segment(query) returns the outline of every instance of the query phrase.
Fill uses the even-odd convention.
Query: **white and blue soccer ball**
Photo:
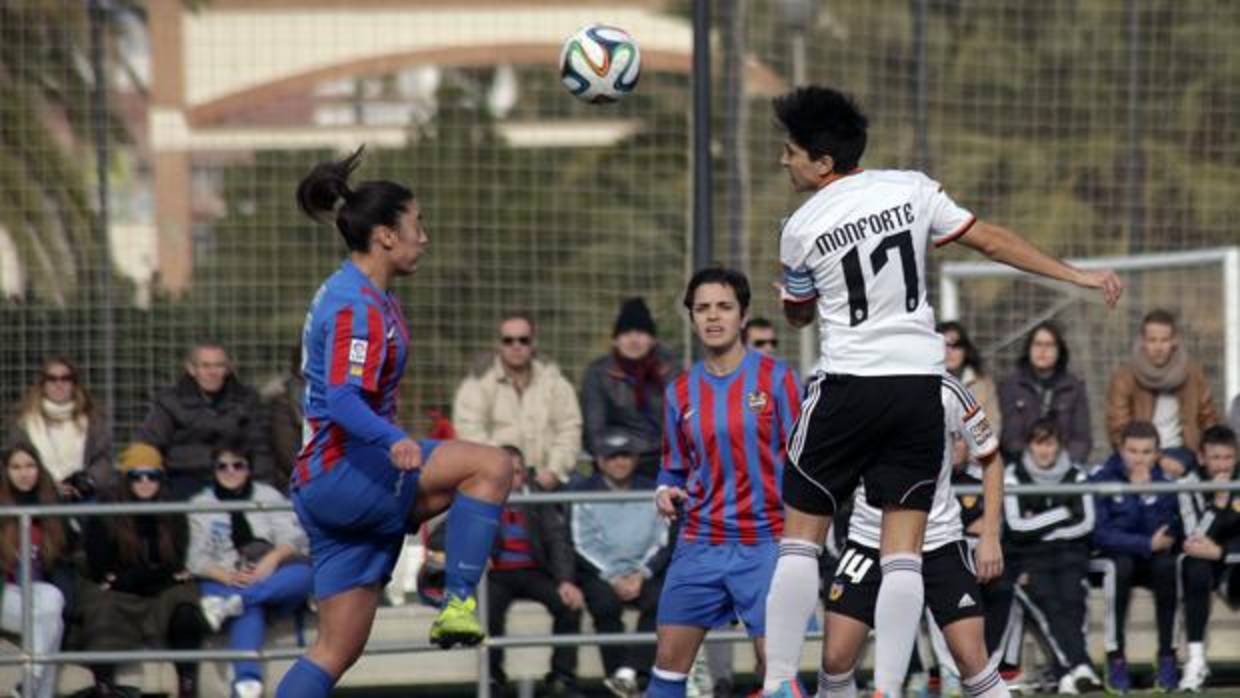
[[[578,98],[591,103],[607,103],[616,101],[636,88],[640,73],[640,51],[636,41],[622,29],[599,24],[592,24],[583,27],[566,39],[561,50],[560,61],[561,80],[567,89]]]

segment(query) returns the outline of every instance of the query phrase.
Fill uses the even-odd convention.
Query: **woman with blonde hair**
[[[88,389],[81,383],[79,370],[71,360],[61,355],[44,359],[37,379],[26,391],[20,403],[13,427],[12,441],[30,444],[66,499],[72,500],[93,499],[95,488],[112,488],[115,483],[115,473],[110,460],[112,444],[109,427],[96,405]]]

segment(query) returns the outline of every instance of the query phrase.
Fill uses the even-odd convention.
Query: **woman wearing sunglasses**
[[[93,498],[95,489],[110,489],[116,485],[115,472],[111,464],[112,443],[109,428],[86,386],[81,382],[79,371],[73,362],[66,357],[56,356],[44,360],[35,382],[28,387],[19,405],[9,443],[29,443],[59,487],[64,498],[73,502]]]
[[[190,544],[186,567],[199,578],[204,614],[214,631],[227,624],[231,649],[254,650],[262,647],[267,613],[292,612],[303,604],[312,591],[312,570],[307,557],[308,539],[291,511],[238,511],[191,514],[190,519]],[[213,449],[214,484],[190,500],[196,504],[241,501],[272,505],[287,504],[287,500],[273,487],[253,481],[249,455],[241,445],[227,445]],[[233,698],[260,698],[263,694],[263,672],[258,661],[234,661]]]
[[[66,596],[59,587],[71,588],[71,573],[65,565],[69,546],[65,529],[59,518],[35,518],[32,524],[33,561],[32,572],[33,647],[39,654],[59,650],[64,628],[63,614]],[[59,504],[55,481],[40,462],[34,448],[26,443],[5,451],[1,459],[4,465],[4,477],[0,479],[0,506]],[[18,519],[5,518],[0,521],[0,562],[4,575],[3,591],[0,595],[0,629],[21,635],[22,630],[22,593],[18,581],[20,573]],[[55,665],[34,665],[34,695],[40,698],[49,698],[54,695],[57,673]]]
[[[188,546],[188,525],[183,514],[144,514],[89,518],[83,536],[87,558],[89,579],[81,585],[84,649],[91,651],[127,650],[145,646],[156,646],[179,650],[199,649],[209,628],[201,610],[199,591],[185,565],[185,552]],[[116,500],[123,503],[168,501],[163,487],[166,476],[160,452],[151,445],[138,442],[121,453],[118,468],[123,478]],[[176,663],[178,682],[177,698],[197,698],[197,685],[198,663]],[[120,696],[115,684],[115,664],[91,666],[95,679],[95,697]]]

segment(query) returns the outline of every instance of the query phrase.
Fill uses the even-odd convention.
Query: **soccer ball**
[[[581,28],[564,42],[560,57],[560,73],[563,84],[575,96],[592,104],[614,102],[634,89],[638,81],[640,70],[640,51],[636,42],[628,33],[618,28],[592,23]]]

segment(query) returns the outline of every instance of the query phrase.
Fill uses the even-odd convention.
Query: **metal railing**
[[[198,650],[167,650],[95,651],[36,653],[33,648],[32,567],[32,524],[35,517],[75,517],[180,513],[184,514],[245,511],[290,511],[291,503],[227,502],[205,503],[159,502],[115,504],[91,503],[0,507],[0,518],[18,518],[20,542],[19,581],[22,599],[22,629],[20,655],[0,655],[0,666],[22,665],[23,672],[22,691],[24,697],[33,698],[33,670],[36,664],[109,664],[158,661],[180,662],[253,660],[262,662],[295,659],[304,653],[301,647],[275,648],[252,651],[224,649]],[[1101,496],[1195,492],[1240,491],[1240,481],[1206,482],[1157,482],[1137,484],[1115,482],[1008,486],[1004,493],[1018,496],[1091,494]],[[487,648],[548,647],[646,643],[655,642],[655,633],[621,633],[609,634],[493,636],[479,646],[479,698],[489,698],[489,672]],[[566,504],[588,502],[628,502],[649,500],[653,494],[649,490],[617,492],[562,492],[513,494],[509,504]],[[430,642],[368,643],[363,654],[372,655],[442,651]],[[711,642],[741,642],[749,637],[742,631],[710,632]],[[980,484],[952,487],[958,495],[983,494]],[[479,616],[486,618],[486,584],[480,584],[478,591]],[[821,639],[821,632],[807,634],[807,640]]]

